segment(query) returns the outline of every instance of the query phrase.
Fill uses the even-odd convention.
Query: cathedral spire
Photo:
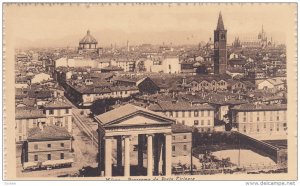
[[[223,21],[221,11],[220,11],[218,20],[217,29],[215,30],[225,30]]]

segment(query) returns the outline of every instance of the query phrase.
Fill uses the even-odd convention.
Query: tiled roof
[[[18,119],[30,119],[45,118],[46,116],[47,115],[43,114],[43,110],[39,109],[32,109],[34,108],[28,109],[20,108],[16,108],[15,118]]]
[[[71,105],[65,102],[60,101],[56,100],[52,101],[48,103],[43,107],[47,108],[71,108]]]
[[[121,106],[113,110],[107,112],[103,114],[94,117],[104,125],[108,123],[112,122],[116,120],[124,117],[135,113],[140,111],[149,113],[153,115],[156,115],[160,117],[164,118],[168,120],[173,120],[169,118],[162,114],[154,112],[150,110],[130,104],[125,104],[127,105]]]
[[[287,110],[287,105],[285,104],[274,104],[270,105],[262,104],[241,104],[243,105],[238,105],[233,107],[232,110],[243,111],[265,111],[269,110],[267,111],[278,110]]]
[[[191,133],[193,129],[191,129],[193,128],[182,124],[172,124],[171,126],[173,134],[174,133]]]
[[[57,140],[61,139],[62,140],[71,138],[71,136],[67,130],[67,129],[63,127],[59,127],[54,125],[50,125],[48,126],[44,126],[43,129],[42,129],[38,127],[33,128],[28,131],[28,141],[40,141],[53,140]]]

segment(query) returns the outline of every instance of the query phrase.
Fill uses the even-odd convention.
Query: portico
[[[137,160],[137,174],[146,176],[161,175],[171,176],[172,152],[172,139],[171,126],[175,121],[161,114],[156,113],[143,108],[128,104],[98,116],[95,118],[99,123],[99,153],[100,157],[99,166],[102,171],[104,171],[104,176],[109,177],[113,176],[113,161],[115,160],[116,164],[115,169],[121,173],[121,175],[126,177],[131,176],[131,149],[133,149],[133,139],[137,139],[137,157],[133,157]],[[116,161],[113,157],[113,144],[116,144]],[[146,173],[143,172],[146,166]],[[144,159],[146,159],[146,164],[145,166]]]

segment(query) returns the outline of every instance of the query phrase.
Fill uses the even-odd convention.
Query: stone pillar
[[[165,149],[165,175],[167,176],[171,176],[172,170],[172,134],[165,134],[165,147],[164,145]]]
[[[151,135],[147,135],[147,176],[153,176],[153,143],[152,139],[153,141],[153,136]]]
[[[112,141],[111,137],[105,137],[105,177],[111,177],[112,175]]]
[[[124,158],[124,176],[129,177],[130,175],[130,136],[126,136],[125,138],[124,136],[125,143]]]
[[[144,139],[144,135],[140,134],[139,136],[138,134],[138,167],[139,173],[141,173],[143,169],[143,153]]]
[[[117,169],[120,170],[122,169],[122,136],[118,136],[117,139]]]
[[[162,161],[160,161],[161,157],[161,153],[162,151],[161,149],[162,145],[162,141],[161,143],[162,138],[161,134],[155,134],[154,139],[154,175],[159,175],[161,169]]]

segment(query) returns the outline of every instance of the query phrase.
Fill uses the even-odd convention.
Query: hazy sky
[[[202,41],[207,41],[209,37],[213,37],[213,31],[216,27],[219,12],[221,11],[225,27],[228,31],[228,39],[231,43],[236,35],[242,38],[256,37],[263,24],[268,36],[272,36],[275,41],[281,43],[285,41],[285,29],[288,24],[286,20],[292,19],[289,5],[279,5],[263,4],[254,6],[249,4],[220,5],[216,4],[207,4],[195,6],[182,4],[179,6],[175,4],[170,6],[166,5],[122,5],[85,5],[73,4],[72,6],[68,5],[52,5],[36,6],[32,5],[22,6],[12,5],[5,7],[4,12],[5,26],[14,42],[16,47],[38,47],[77,46],[80,39],[85,35],[88,28],[92,35],[97,39],[100,46],[107,46],[111,44],[125,45],[127,40],[132,44],[150,43],[155,44],[167,43],[180,44],[196,44]]]

